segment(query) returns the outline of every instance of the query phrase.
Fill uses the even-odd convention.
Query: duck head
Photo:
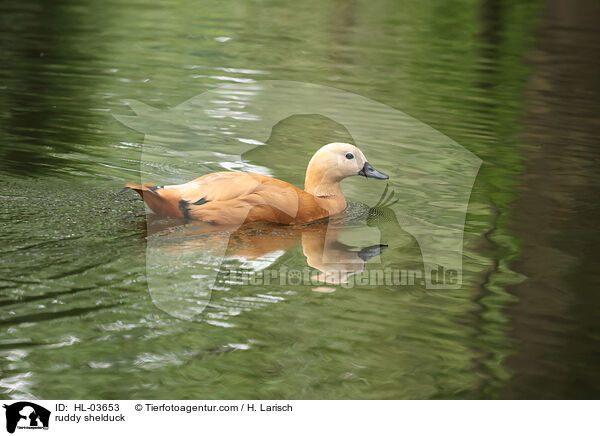
[[[385,180],[390,178],[389,177],[375,169],[367,160],[361,150],[352,144],[344,143],[330,143],[319,149],[314,155],[309,163],[306,174],[305,185],[305,190],[310,193],[318,197],[332,197],[341,194],[340,181],[348,177],[359,175],[366,177]]]

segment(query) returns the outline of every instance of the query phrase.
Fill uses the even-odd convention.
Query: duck
[[[369,163],[361,150],[352,144],[335,142],[325,145],[315,152],[307,166],[304,189],[299,188],[287,182],[265,175],[247,172],[219,172],[207,174],[184,184],[158,186],[152,183],[136,184],[127,182],[122,191],[131,189],[139,194],[150,209],[157,215],[195,220],[218,225],[239,225],[252,222],[266,222],[287,225],[306,224],[340,214],[346,209],[347,203],[341,188],[341,181],[348,177],[355,176],[385,180],[390,179],[387,175],[377,170]]]

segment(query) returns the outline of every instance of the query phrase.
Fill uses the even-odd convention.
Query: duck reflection
[[[217,226],[197,221],[186,222],[182,220],[166,219],[152,215],[148,216],[148,234],[155,241],[159,238],[161,251],[172,256],[188,256],[196,254],[200,258],[212,255],[216,259],[222,258],[221,266],[226,266],[234,262],[246,269],[256,272],[266,269],[291,250],[299,246],[308,266],[314,269],[310,276],[311,282],[334,285],[346,283],[350,277],[364,271],[368,262],[382,254],[388,245],[382,242],[389,230],[384,227],[394,222],[395,232],[400,231],[395,215],[391,209],[393,193],[388,193],[387,187],[376,207],[370,208],[365,205],[354,205],[342,214],[322,221],[298,226],[282,226],[269,223],[250,223],[239,226]],[[361,245],[344,242],[344,238],[351,239],[361,240],[374,243]]]
[[[173,255],[189,255],[195,252],[199,255],[211,254],[218,256],[222,251],[222,247],[227,244],[223,257],[223,263],[233,260],[242,261],[244,268],[258,271],[267,267],[282,255],[300,245],[308,265],[317,271],[311,278],[314,281],[331,284],[346,283],[349,277],[365,270],[365,264],[383,252],[387,245],[381,244],[359,247],[340,242],[343,231],[357,231],[360,227],[344,225],[342,218],[336,222],[326,221],[292,228],[263,224],[245,225],[236,229],[212,226],[201,223],[169,223],[151,216],[148,222],[149,234],[162,240],[161,249]]]
[[[420,262],[420,251],[415,239],[403,230],[391,206],[393,194],[386,191],[374,207],[352,202],[343,213],[326,220],[298,226],[284,226],[266,223],[249,223],[242,226],[218,226],[200,222],[148,216],[148,233],[146,253],[146,276],[149,293],[156,307],[179,319],[202,322],[229,327],[231,317],[284,300],[286,293],[298,289],[311,289],[316,292],[332,292],[341,287],[352,287],[352,282],[345,285],[355,274],[362,287],[371,285],[370,278],[363,274],[370,263],[375,273],[401,265],[410,267],[414,260]]]
[[[340,226],[331,226],[322,224],[314,231],[304,231],[301,235],[302,250],[308,265],[319,272],[311,277],[314,281],[330,284],[348,283],[348,278],[353,275],[364,271],[366,263],[372,258],[381,254],[387,245],[379,244],[363,247],[357,247],[346,244],[340,241],[340,235],[344,228]]]

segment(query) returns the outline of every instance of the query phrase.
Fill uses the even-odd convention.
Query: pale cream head
[[[314,155],[309,163],[306,174],[305,185],[305,190],[316,195],[323,195],[332,194],[339,190],[339,182],[347,177],[359,175],[381,179],[387,179],[387,176],[373,169],[360,149],[352,144],[344,143],[330,143],[320,148]]]

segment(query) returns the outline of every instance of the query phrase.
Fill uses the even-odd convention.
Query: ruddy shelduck
[[[240,225],[244,223],[260,221],[291,225],[307,223],[335,215],[343,211],[347,205],[340,183],[345,178],[358,175],[379,179],[388,179],[388,176],[376,170],[370,165],[362,152],[356,146],[345,143],[332,143],[324,146],[317,151],[309,162],[306,172],[304,191],[284,181],[260,174],[241,172],[220,172],[208,174],[184,184],[177,185],[159,186],[147,183],[142,185],[127,183],[124,189],[133,189],[141,196],[151,210],[159,215],[184,218],[216,224]]]

